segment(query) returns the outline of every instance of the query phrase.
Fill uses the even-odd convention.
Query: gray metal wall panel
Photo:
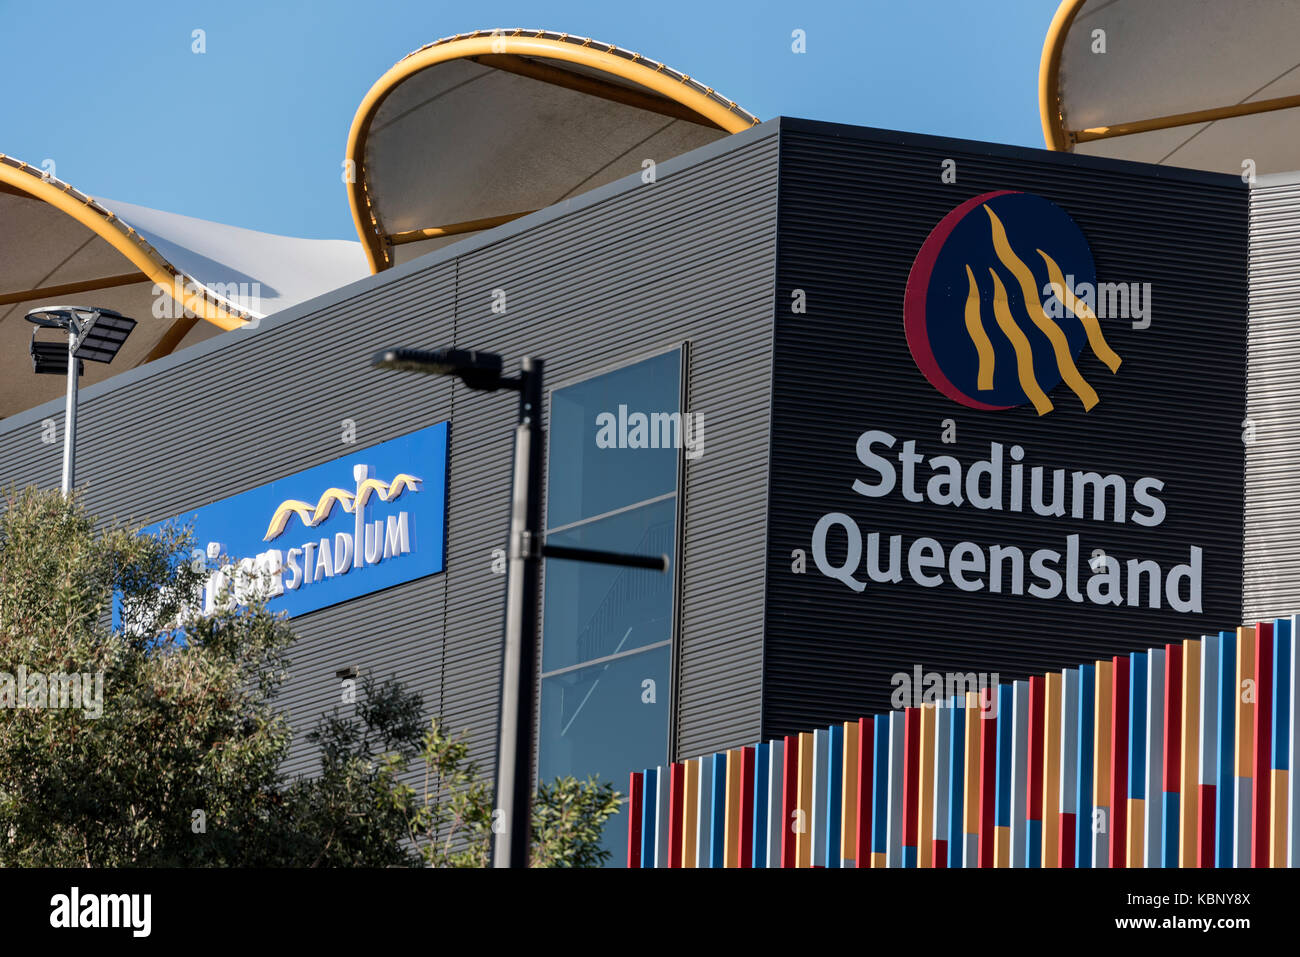
[[[1246,512],[1243,604],[1247,622],[1292,614],[1300,609],[1300,537],[1297,520],[1300,512],[1300,382],[1295,372],[1300,366],[1300,173],[1262,177],[1251,192],[1250,317],[1247,417],[1255,439],[1246,446]]]
[[[429,712],[440,711],[452,729],[469,731],[474,759],[489,771],[493,762],[504,578],[490,574],[491,549],[504,545],[514,414],[513,395],[473,393],[444,379],[373,372],[368,357],[382,346],[456,344],[499,350],[511,359],[531,351],[548,359],[548,383],[559,384],[691,341],[690,408],[706,413],[706,452],[684,475],[686,526],[680,685],[676,710],[680,753],[697,754],[752,741],[758,734],[776,187],[776,125],[772,124],[659,165],[656,185],[624,180],[263,321],[260,330],[234,332],[83,392],[78,452],[87,505],[98,515],[151,523],[442,420],[451,420],[447,571],[302,616],[283,702],[298,735],[288,771],[310,773],[315,754],[300,737],[341,698],[337,669],[355,665],[381,679],[395,674],[424,695]],[[0,422],[0,483],[58,485],[62,446],[40,444],[41,418],[63,418],[60,402]],[[488,298],[493,288],[508,289],[508,315],[492,314]],[[357,445],[341,444],[344,418],[356,421]]]

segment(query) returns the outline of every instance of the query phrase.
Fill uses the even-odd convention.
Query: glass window
[[[538,775],[544,782],[568,774],[580,779],[595,774],[627,796],[628,772],[667,763],[674,608],[674,575],[598,564],[547,559],[545,571]],[[681,437],[678,433],[682,353],[676,350],[552,391],[548,447],[547,542],[615,551],[675,556],[678,477]],[[604,844],[612,853],[610,863],[621,867],[626,856],[627,806],[605,827]]]

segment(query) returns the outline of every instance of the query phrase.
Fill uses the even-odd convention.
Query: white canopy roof
[[[1051,148],[1155,163],[1241,174],[1250,160],[1258,174],[1300,169],[1300,4],[1293,0],[1065,0],[1058,10],[1045,42],[1040,73],[1040,104],[1045,139]]]

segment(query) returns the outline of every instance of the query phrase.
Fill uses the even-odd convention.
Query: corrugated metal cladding
[[[757,737],[761,666],[763,570],[776,201],[777,125],[770,124],[659,165],[654,185],[626,179],[266,320],[258,331],[236,331],[82,393],[78,472],[94,513],[151,523],[440,421],[451,420],[447,572],[298,617],[292,677],[283,697],[293,727],[305,732],[341,697],[337,670],[351,665],[382,679],[393,674],[423,694],[429,709],[470,734],[474,758],[490,771],[495,745],[504,578],[491,573],[491,550],[504,544],[515,408],[513,395],[476,393],[437,378],[371,371],[371,353],[390,345],[457,345],[499,351],[511,360],[529,352],[547,359],[548,383],[556,386],[690,341],[689,409],[706,413],[706,452],[686,466],[678,741],[684,753],[702,753]],[[40,443],[41,419],[62,416],[60,402],[0,422],[0,483],[58,485],[62,447]],[[300,738],[289,771],[311,771],[315,757]],[[495,289],[506,290],[507,315],[491,311]],[[343,445],[346,420],[355,422],[356,445]]]
[[[1250,193],[1250,326],[1246,437],[1254,440],[1247,443],[1244,584],[1244,612],[1251,622],[1293,613],[1287,609],[1300,608],[1300,538],[1297,534],[1297,517],[1300,513],[1300,379],[1295,372],[1300,366],[1300,172],[1261,177]]]
[[[1240,623],[1247,282],[1247,193],[1235,177],[799,121],[782,121],[763,734],[780,734],[890,708],[891,675],[920,664],[925,671],[999,672],[1003,680],[1235,626]],[[1085,346],[1078,368],[1101,398],[1088,413],[1064,384],[1050,393],[1056,409],[1040,417],[1027,405],[1004,411],[978,411],[948,399],[926,381],[910,354],[903,323],[904,295],[913,261],[931,229],[960,203],[996,189],[1035,192],[1068,212],[1090,245],[1100,282],[1151,283],[1151,324],[1142,330],[1121,319],[1103,319],[1106,338],[1124,362],[1113,376]],[[1026,512],[1031,468],[1123,475],[1131,509],[1134,482],[1147,475],[1163,480],[1167,517],[1158,527],[987,510],[904,501],[897,488],[883,499],[855,493],[852,482],[878,478],[856,458],[856,439],[871,428],[896,435],[892,460],[911,439],[924,456],[952,455],[966,467],[989,455],[991,442],[1023,445]],[[960,541],[1021,547],[1026,558],[1025,585],[1033,582],[1027,559],[1034,549],[1066,550],[1067,535],[1080,535],[1083,590],[1094,548],[1120,560],[1151,559],[1167,572],[1203,547],[1203,613],[1174,611],[1162,595],[1160,610],[1071,601],[956,589],[944,567],[942,586],[921,587],[907,574],[907,549],[918,536],[934,537],[947,553]],[[860,526],[864,543],[860,593],[818,571],[811,551],[812,532],[822,515],[845,512]],[[866,579],[866,535],[879,531],[886,564],[888,536],[903,535],[903,582],[882,584]],[[835,533],[827,560],[846,562],[846,535]],[[1021,257],[1034,257],[1035,236],[1014,235]],[[791,314],[791,293],[805,290],[807,314]],[[793,550],[807,553],[807,573],[792,572]],[[941,442],[947,419],[956,424],[956,443]],[[945,160],[955,161],[955,182],[944,182]]]

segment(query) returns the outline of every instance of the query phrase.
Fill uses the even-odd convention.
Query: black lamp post
[[[545,437],[541,424],[544,361],[523,356],[517,377],[504,377],[502,356],[480,351],[446,348],[432,351],[393,349],[375,354],[372,364],[379,369],[455,376],[472,389],[490,391],[506,388],[519,392],[509,536],[508,565],[495,806],[493,814],[493,867],[528,867],[531,831],[532,755],[537,667],[537,630],[540,559],[546,557],[667,571],[668,556],[642,556],[545,544],[541,523],[538,481],[542,471]]]
[[[34,328],[30,348],[35,374],[66,374],[67,382],[62,483],[62,493],[66,498],[75,482],[75,439],[79,378],[84,369],[84,359],[105,363],[111,363],[137,322],[110,309],[62,305],[35,308],[26,314],[26,319],[38,328],[58,328],[67,334],[67,344],[51,341],[37,341]]]

